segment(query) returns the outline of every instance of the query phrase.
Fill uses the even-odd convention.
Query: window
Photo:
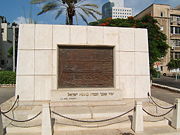
[[[173,27],[171,25],[171,32],[173,35]]]
[[[177,22],[180,22],[180,16],[178,17],[177,18]]]
[[[163,66],[160,66],[160,70],[163,71]]]
[[[180,27],[175,27],[175,34],[180,34]]]
[[[4,28],[1,28],[1,33],[4,33]]]
[[[175,52],[175,59],[180,59],[180,52]]]
[[[173,46],[180,46],[180,40],[176,39],[178,40],[172,40],[173,42]]]
[[[180,40],[176,40],[176,46],[180,46]]]
[[[5,61],[3,60],[1,60],[1,65],[4,65],[5,63]]]
[[[180,34],[180,27],[175,27],[171,26],[171,33],[174,34]]]
[[[163,17],[163,12],[161,12],[161,17]]]

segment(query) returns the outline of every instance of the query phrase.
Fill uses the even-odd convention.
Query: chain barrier
[[[14,112],[19,106],[19,99],[17,103],[17,105],[13,108],[15,109],[12,109],[11,113],[12,111],[12,116],[14,120],[15,118]],[[4,127],[6,128],[14,121],[9,120],[11,121]]]
[[[150,98],[154,104],[160,108],[165,109],[171,109],[175,107],[175,105],[168,107],[163,107],[157,104],[152,97],[152,95],[151,97],[148,91],[148,98]]]
[[[85,120],[81,120],[68,117],[61,114],[59,114],[56,112],[52,111],[52,113],[66,119],[78,122],[84,122],[89,123],[102,122],[109,121],[123,116],[129,113],[134,110],[134,109],[135,108],[131,109],[128,111],[124,113],[114,117],[108,119],[98,120],[91,120],[93,121]]]
[[[17,95],[17,97],[14,103],[9,110],[5,111],[1,111],[1,113],[5,114],[9,112],[15,107],[16,103],[20,102],[19,101],[19,95]]]
[[[12,118],[11,118],[5,114],[3,112],[2,115],[4,116],[8,119],[15,122],[27,122],[32,120],[39,116],[41,113],[40,111],[38,114],[31,118],[26,120],[16,120]]]
[[[161,117],[166,115],[171,112],[174,108],[175,107],[172,108],[167,112],[163,114],[159,115],[155,115],[148,112],[143,108],[142,109],[144,112],[151,116],[156,117]]]

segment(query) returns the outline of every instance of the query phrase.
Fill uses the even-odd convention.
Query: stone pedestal
[[[174,129],[179,129],[180,127],[180,99],[176,99],[175,102],[176,108],[174,109],[172,121],[172,127],[176,128]]]
[[[0,135],[3,135],[3,127],[2,118],[1,107],[0,109]]]
[[[42,128],[41,135],[52,135],[52,127],[50,109],[49,103],[47,102],[48,103],[44,103],[42,109]]]
[[[132,128],[136,134],[138,132],[143,132],[144,128],[143,121],[143,117],[142,102],[140,101],[136,101],[135,104],[135,108],[133,116],[132,127]]]

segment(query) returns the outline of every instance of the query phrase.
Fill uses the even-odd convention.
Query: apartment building
[[[109,0],[109,2],[105,3],[102,8],[102,19],[108,18],[111,17],[113,19],[119,18],[124,19],[126,19],[130,16],[132,16],[132,8],[128,8],[124,7],[124,0]]]
[[[161,30],[167,37],[167,43],[170,47],[165,57],[159,62],[155,63],[155,67],[163,74],[165,75],[169,73],[169,71],[167,67],[167,65],[171,58],[172,59],[179,59],[180,57],[180,9],[179,7],[175,8],[173,8],[169,5],[161,4],[153,4],[151,5],[139,13],[135,16],[135,19],[139,19],[146,15],[150,15],[158,21],[158,24]]]

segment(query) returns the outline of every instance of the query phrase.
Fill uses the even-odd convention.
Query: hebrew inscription
[[[68,92],[66,96],[64,97],[66,98],[60,98],[60,100],[73,100],[77,99],[81,97],[90,98],[97,97],[101,98],[102,97],[113,97],[115,93],[113,92],[108,91],[110,92],[97,92],[99,91],[95,92],[90,92],[86,91],[88,92]]]

